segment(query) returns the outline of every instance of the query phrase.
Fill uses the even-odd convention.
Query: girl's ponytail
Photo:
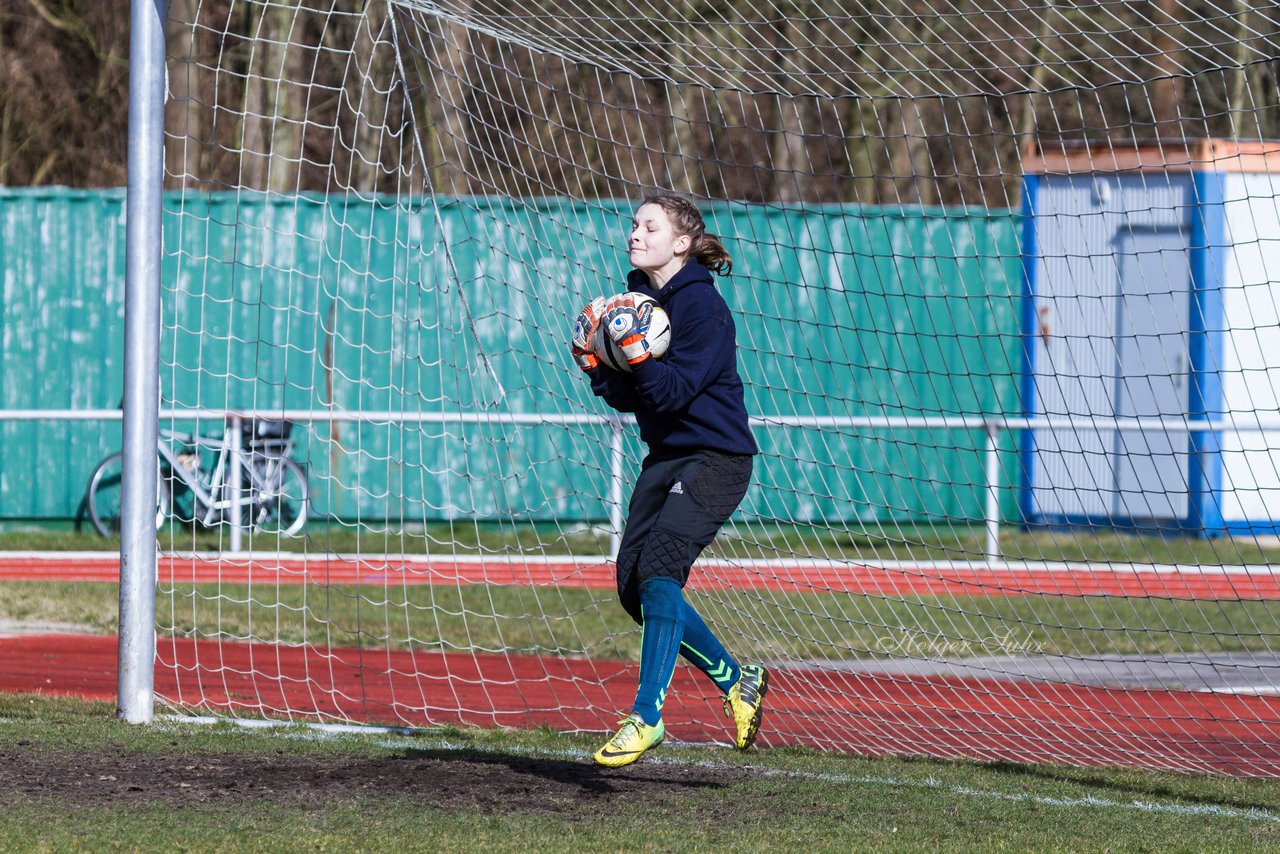
[[[728,276],[732,269],[732,260],[723,244],[716,235],[704,231],[701,237],[695,241],[691,253],[696,260],[709,270],[721,276]]]

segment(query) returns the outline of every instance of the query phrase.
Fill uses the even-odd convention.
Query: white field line
[[[854,568],[873,568],[892,572],[921,573],[953,571],[1004,572],[1152,573],[1175,575],[1235,575],[1268,577],[1280,575],[1280,564],[1237,564],[1219,565],[1122,563],[1118,562],[980,561],[910,561],[792,558],[758,559],[702,559],[696,566],[708,569],[810,569],[824,571]],[[254,551],[224,552],[164,552],[161,558],[182,560],[189,559],[236,564],[301,564],[339,561],[382,567],[389,565],[472,564],[499,565],[557,565],[595,567],[611,563],[613,559],[604,555],[519,555],[503,554],[481,555],[363,553],[357,554]],[[35,562],[102,561],[119,560],[117,551],[0,551],[0,560],[27,560]]]
[[[769,768],[750,764],[726,763],[703,759],[690,760],[672,757],[652,756],[645,759],[644,763],[718,770],[746,770],[761,776],[808,780],[849,785],[875,785],[896,788],[927,789],[961,797],[1031,803],[1056,807],[1123,810],[1149,813],[1245,820],[1280,824],[1280,815],[1257,808],[1244,809],[1210,804],[1189,804],[1139,800],[1123,801],[1092,796],[1076,797],[1056,797],[952,785],[931,776],[919,779],[906,779],[883,775],[850,775]],[[379,746],[395,749],[411,746],[487,754],[494,756],[516,754],[532,758],[559,759],[590,762],[593,754],[586,750],[572,748],[555,750],[517,745],[498,749],[431,738],[428,730],[407,728],[330,724],[296,723],[199,716],[165,715],[160,725],[229,723],[250,728],[290,727],[285,737],[324,740],[342,735],[407,736],[413,739],[410,746],[399,740],[381,738]],[[685,748],[706,748],[706,745],[681,745]]]
[[[1199,693],[1245,695],[1280,695],[1280,685],[1243,685],[1245,686],[1214,687],[1199,689]]]

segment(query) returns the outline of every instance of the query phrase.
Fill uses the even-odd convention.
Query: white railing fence
[[[1165,420],[1148,418],[941,416],[902,417],[884,416],[824,416],[802,417],[764,416],[750,420],[756,429],[791,428],[818,430],[870,429],[982,430],[984,437],[984,559],[989,562],[1000,561],[1000,499],[1002,490],[1019,488],[1018,484],[1002,485],[999,458],[1001,434],[1040,429],[1058,429],[1100,431],[1160,431],[1173,434],[1213,433],[1250,433],[1280,430],[1280,419]],[[563,414],[464,412],[410,413],[395,411],[340,412],[307,409],[239,410],[184,408],[160,409],[161,420],[222,421],[229,424],[231,436],[239,437],[241,424],[246,419],[282,419],[298,423],[398,423],[550,425],[607,425],[610,430],[610,455],[608,497],[611,554],[616,554],[623,527],[625,484],[624,432],[635,420],[629,416],[594,414]],[[120,421],[122,411],[109,409],[0,410],[0,421]],[[232,524],[228,541],[232,551],[240,551],[244,530]]]

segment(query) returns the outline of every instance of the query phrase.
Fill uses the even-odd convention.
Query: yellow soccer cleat
[[[757,665],[742,665],[740,678],[730,689],[724,700],[724,708],[726,715],[734,720],[737,728],[735,745],[740,751],[750,747],[756,739],[762,719],[764,698],[768,688],[768,672],[764,667]]]
[[[620,721],[620,729],[594,756],[596,763],[608,767],[621,767],[634,762],[649,749],[658,746],[665,738],[665,727],[661,720],[654,726],[647,726],[639,716],[634,714]]]

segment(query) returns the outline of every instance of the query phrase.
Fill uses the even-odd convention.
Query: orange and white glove
[[[576,363],[584,371],[594,370],[600,363],[593,349],[593,343],[606,307],[605,297],[596,297],[580,312],[574,324],[571,339],[571,350]]]
[[[606,305],[603,320],[605,332],[619,347],[630,365],[634,366],[651,357],[647,338],[652,316],[652,302],[635,294],[628,293],[612,297]]]

